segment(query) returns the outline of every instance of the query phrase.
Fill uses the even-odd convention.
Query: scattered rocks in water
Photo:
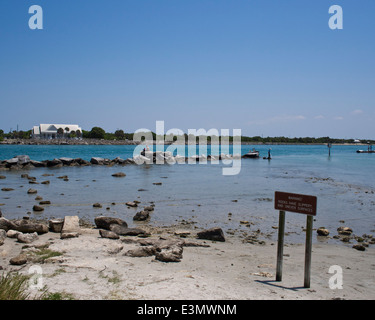
[[[320,236],[328,236],[329,234],[329,230],[323,227],[321,227],[317,229],[317,234]]]
[[[102,205],[99,203],[94,203],[93,206],[95,208],[102,208]]]
[[[114,177],[125,177],[126,175],[126,174],[122,172],[119,172],[111,175]]]
[[[215,227],[213,228],[208,229],[198,232],[197,235],[199,239],[203,239],[215,241],[225,242],[225,239],[224,234],[221,228]]]
[[[50,181],[48,180],[44,181],[43,181],[40,183],[46,185],[50,184]]]
[[[38,196],[34,199],[37,201],[40,201],[44,199],[42,198],[44,197]]]
[[[6,188],[2,188],[1,190],[6,192],[9,191],[13,191],[14,189],[13,188],[9,188],[5,187]]]
[[[144,211],[137,212],[133,218],[134,221],[144,221],[148,219],[149,219],[150,215],[149,217],[149,212],[148,210],[144,210]]]
[[[33,211],[40,212],[44,211],[44,207],[38,205],[34,205],[33,207]]]
[[[130,207],[137,207],[138,205],[136,202],[136,201],[132,202],[126,202],[126,205]]]
[[[36,194],[38,191],[34,189],[30,188],[27,192],[29,194]]]
[[[51,203],[51,201],[47,200],[43,200],[45,201],[41,201],[40,200],[39,205],[50,205]]]
[[[347,227],[339,227],[337,230],[340,235],[351,235],[353,231],[351,228]]]

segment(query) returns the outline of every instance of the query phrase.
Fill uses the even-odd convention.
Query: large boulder
[[[14,226],[12,229],[16,230],[23,233],[34,233],[41,234],[48,233],[48,226],[42,223],[39,223],[33,222],[27,219],[22,219],[14,222]]]
[[[147,236],[147,234],[144,230],[137,228],[129,228],[122,225],[115,224],[111,224],[110,227],[110,231],[112,231],[119,235],[124,236]]]
[[[9,229],[16,230],[16,226],[15,226],[14,222],[11,221],[3,217],[0,217],[0,229],[2,229],[6,231],[11,230]]]
[[[119,218],[109,217],[103,216],[99,216],[94,219],[95,225],[100,229],[110,230],[110,226],[113,224],[120,225],[126,227],[128,226],[126,222],[123,220]]]
[[[75,237],[79,237],[77,236],[79,235],[81,230],[79,224],[79,217],[77,216],[65,216],[63,226],[61,232],[61,238],[63,239]]]
[[[197,235],[199,239],[203,239],[215,241],[225,242],[225,239],[224,234],[221,228],[215,227],[213,228],[207,229],[197,233]]]

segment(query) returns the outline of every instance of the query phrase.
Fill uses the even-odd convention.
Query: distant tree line
[[[241,136],[241,141],[248,143],[267,144],[272,143],[295,144],[319,144],[338,143],[336,144],[345,143],[354,143],[355,139],[342,139],[326,137],[321,137],[317,138],[311,137],[297,137],[291,138],[282,136],[278,137],[270,137],[252,136],[254,137]],[[133,140],[134,133],[126,133],[121,129],[117,129],[114,133],[108,132],[101,128],[96,126],[89,131],[85,130],[79,131],[69,131],[69,127],[64,129],[60,128],[57,133],[58,138],[64,138],[62,137],[73,138],[93,139],[114,140]],[[192,135],[185,134],[179,136],[171,134],[168,136],[158,137],[172,141],[180,140],[181,141],[195,141],[198,143],[200,138],[207,139],[208,143],[216,139],[220,140],[220,137],[202,136],[201,137]],[[14,131],[7,133],[0,129],[0,142],[5,138],[10,139],[31,139],[31,130],[25,131]],[[375,144],[375,140],[371,140],[361,139],[360,143],[368,143]],[[153,140],[156,140],[157,136],[155,132],[151,132]],[[233,136],[226,137],[231,143],[233,140]]]

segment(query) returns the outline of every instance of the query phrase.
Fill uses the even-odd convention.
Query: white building
[[[41,124],[38,126],[34,126],[32,130],[32,137],[34,138],[47,139],[53,139],[61,137],[67,137],[70,133],[79,131],[78,135],[82,134],[82,129],[78,125],[64,124]],[[63,130],[58,130],[61,129]]]

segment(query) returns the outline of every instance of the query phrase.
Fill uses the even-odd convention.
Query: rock
[[[50,181],[48,180],[44,181],[42,181],[41,184],[46,184],[44,185],[50,184]]]
[[[181,246],[176,245],[166,249],[162,249],[161,251],[157,251],[155,254],[155,260],[161,261],[164,262],[180,262],[182,258],[183,249],[182,246]]]
[[[154,207],[152,206],[147,206],[143,209],[146,211],[154,211]]]
[[[344,235],[351,235],[353,231],[351,228],[347,227],[339,227],[337,230],[339,234]]]
[[[148,219],[149,217],[149,211],[139,211],[141,212],[137,212],[133,218],[134,221],[144,221]]]
[[[47,225],[41,223],[37,223],[31,222],[27,219],[22,219],[14,222],[14,226],[15,225],[13,229],[23,233],[34,233],[41,234],[48,233],[48,229]]]
[[[133,202],[126,202],[126,205],[132,207],[136,207],[139,205],[137,203]]]
[[[147,247],[139,247],[135,249],[131,250],[128,250],[125,254],[124,252],[124,256],[135,257],[145,257],[154,256],[152,255],[156,254],[156,250],[154,247],[150,246],[145,246]]]
[[[323,227],[321,227],[317,229],[317,234],[320,236],[328,236],[329,234],[329,230]]]
[[[61,160],[57,159],[52,159],[54,160],[47,160],[46,165],[48,167],[61,167],[63,164]]]
[[[96,157],[92,157],[90,161],[91,164],[102,165],[103,165],[105,160],[104,158]]]
[[[22,253],[17,256],[10,259],[10,261],[9,261],[11,265],[22,265],[27,263],[27,258],[26,254]]]
[[[103,238],[114,239],[116,239],[114,240],[119,239],[119,235],[112,231],[107,230],[103,229],[101,229],[99,230],[100,236]]]
[[[79,217],[77,216],[65,216],[64,219],[63,226],[61,232],[62,234],[65,233],[69,234],[67,233],[79,234],[81,230],[79,224]]]
[[[0,179],[6,179],[6,176],[2,175],[0,175]]]
[[[15,189],[11,188],[3,188],[0,190],[5,191],[12,191]]]
[[[51,201],[47,200],[43,201],[41,201],[40,200],[39,205],[50,205],[51,203]]]
[[[152,184],[154,185],[162,185],[162,182],[156,182],[154,183]]]
[[[39,212],[44,211],[44,208],[38,205],[34,205],[33,207],[33,211],[35,211]]]
[[[22,233],[20,231],[12,230],[8,230],[6,234],[8,238],[17,238],[18,234]]]
[[[225,242],[225,239],[224,234],[221,228],[215,227],[216,228],[207,229],[200,232],[199,231],[197,235],[199,239],[205,239],[214,241],[218,241]]]
[[[190,235],[190,231],[188,230],[177,230],[173,233],[176,235],[182,237],[180,238],[185,238]]]
[[[7,232],[5,230],[1,229],[0,230],[0,246],[3,245],[4,241],[5,240],[7,236]]]
[[[26,192],[29,194],[36,194],[37,192],[37,190],[31,188]]]
[[[31,243],[39,239],[38,234],[36,232],[32,233],[24,233],[20,232],[17,236],[17,240],[22,243]]]
[[[30,163],[35,167],[46,167],[46,163],[38,161],[31,160]]]
[[[3,217],[0,217],[0,229],[2,229],[6,231],[10,230],[11,229],[15,230],[16,228],[15,224],[13,223],[15,222],[10,221],[7,219]]]
[[[60,239],[66,239],[79,237],[79,233],[77,232],[62,232],[60,236]]]
[[[65,157],[59,158],[59,160],[65,165],[69,165],[73,163],[74,159]]]
[[[18,159],[18,163],[23,165],[29,163],[30,161],[30,157],[27,155],[19,155],[14,158],[17,159]]]
[[[365,251],[366,249],[364,245],[362,244],[357,244],[353,245],[353,248],[360,251]]]
[[[61,233],[64,222],[64,219],[51,219],[53,220],[49,220],[49,229],[51,232],[60,233]]]
[[[34,199],[37,201],[40,201],[44,199],[40,196],[38,196]]]
[[[126,175],[126,174],[122,172],[119,172],[111,175],[114,177],[125,177]]]
[[[120,226],[128,227],[127,223],[121,219],[117,218],[101,216],[94,218],[95,225],[100,229],[110,230],[110,226],[113,224],[122,225]]]
[[[94,202],[93,207],[98,208],[102,208],[102,205],[99,203],[95,203]]]
[[[110,231],[112,231],[119,235],[124,236],[146,236],[147,234],[144,230],[136,228],[129,228],[122,225],[115,224],[111,224],[110,227]]]

